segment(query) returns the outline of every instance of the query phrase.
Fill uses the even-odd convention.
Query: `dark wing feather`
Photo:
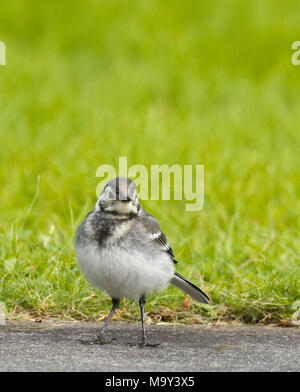
[[[172,249],[168,240],[165,235],[160,229],[159,222],[150,214],[141,208],[141,211],[139,219],[149,234],[150,237],[153,242],[158,248],[167,253],[168,253],[171,258],[176,265],[177,262],[178,261],[174,260],[174,253]]]
[[[160,231],[156,234],[159,235],[153,239],[153,242],[159,247],[170,255],[173,260],[174,258],[174,253],[170,245],[168,240],[162,231]]]

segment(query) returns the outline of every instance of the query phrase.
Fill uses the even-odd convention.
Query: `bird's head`
[[[127,215],[137,215],[140,209],[140,205],[137,194],[137,187],[135,183],[131,180],[125,177],[116,177],[107,183],[100,195],[95,206],[95,211],[100,211],[109,212],[114,214]]]

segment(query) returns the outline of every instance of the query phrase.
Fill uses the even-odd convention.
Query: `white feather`
[[[154,233],[150,235],[151,239],[155,240],[156,239],[160,237],[161,236],[161,232],[156,232],[158,233]]]
[[[135,250],[128,251],[114,245],[101,248],[97,246],[75,247],[77,257],[80,268],[89,283],[95,288],[106,291],[112,298],[120,298],[125,297],[137,300],[143,295],[146,295],[154,291],[163,289],[169,284],[174,272],[174,265],[167,254],[162,253],[153,258],[148,257]]]

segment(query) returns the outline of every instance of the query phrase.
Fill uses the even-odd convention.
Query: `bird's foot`
[[[150,347],[154,348],[155,347],[159,347],[160,345],[159,343],[155,343],[141,342],[139,345],[139,347],[143,348],[146,347]]]
[[[106,339],[103,335],[99,335],[96,339],[88,340],[83,340],[79,341],[83,344],[88,345],[98,345],[111,344],[112,342],[117,340],[116,338],[108,339]]]
[[[150,343],[146,341],[142,341],[139,343],[130,343],[131,346],[136,346],[141,348],[148,347],[158,347],[161,345],[158,343]]]

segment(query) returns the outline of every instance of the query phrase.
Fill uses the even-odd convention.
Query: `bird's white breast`
[[[168,284],[174,273],[174,264],[168,255],[162,252],[153,254],[151,257],[137,250],[133,250],[125,249],[115,245],[98,248],[97,244],[93,246],[75,246],[75,250],[80,268],[89,283],[94,287],[101,290],[105,290],[112,298],[117,298],[126,297],[138,300],[141,295],[146,295],[154,291],[164,289]]]

